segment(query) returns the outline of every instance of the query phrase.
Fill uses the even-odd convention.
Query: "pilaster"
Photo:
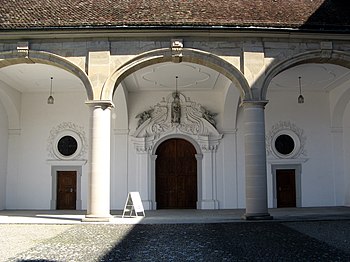
[[[202,175],[200,180],[201,194],[200,198],[198,202],[199,209],[219,209],[217,198],[216,189],[217,189],[216,184],[216,154],[217,146],[213,146],[207,147],[202,147],[202,156],[196,155],[197,162],[198,164],[198,159],[202,161],[201,166],[202,167],[201,171]]]

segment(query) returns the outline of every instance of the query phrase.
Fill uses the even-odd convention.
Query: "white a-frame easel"
[[[127,198],[124,208],[122,218],[128,213],[128,217],[137,217],[139,216],[139,213],[142,213],[144,217],[145,215],[145,214],[143,206],[139,192],[129,192]],[[133,215],[134,212],[134,216]]]

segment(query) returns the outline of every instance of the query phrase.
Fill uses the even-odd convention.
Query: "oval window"
[[[74,154],[77,150],[78,146],[78,144],[75,138],[67,135],[68,136],[64,136],[58,141],[57,148],[60,154],[61,154],[64,156],[70,156]]]
[[[287,155],[292,153],[295,147],[295,144],[293,138],[290,136],[285,134],[281,134],[283,135],[278,136],[275,141],[275,147],[278,153],[282,154],[283,155]]]

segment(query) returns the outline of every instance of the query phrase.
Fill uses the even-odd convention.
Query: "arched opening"
[[[3,204],[3,208],[44,209],[56,209],[56,203],[59,181],[57,175],[59,171],[75,171],[78,164],[81,171],[74,178],[76,185],[76,189],[69,188],[75,195],[72,201],[74,209],[81,209],[85,192],[81,193],[81,188],[85,188],[86,180],[81,182],[82,175],[87,167],[83,167],[86,161],[76,161],[86,159],[85,155],[79,156],[73,153],[71,158],[62,153],[62,157],[53,154],[58,145],[58,139],[65,130],[71,130],[73,125],[77,124],[83,134],[88,129],[89,119],[89,110],[85,103],[87,98],[92,99],[92,91],[90,83],[86,75],[77,67],[62,58],[55,60],[56,56],[48,54],[44,55],[39,52],[32,52],[32,63],[16,58],[15,54],[0,61],[0,101],[4,105],[8,118],[8,125],[5,126],[4,122],[0,122],[0,129],[7,128],[6,136],[0,134],[0,141],[8,140],[7,159],[7,166],[0,166],[0,173],[6,173],[6,180],[3,184],[7,189],[0,192],[6,192],[6,203]],[[54,104],[48,104],[51,77],[53,77],[53,90]],[[40,189],[36,182],[41,180]],[[56,126],[63,127],[57,131]],[[33,191],[38,193],[33,195]]]
[[[241,98],[244,99],[252,99],[253,95],[246,79],[239,69],[233,65],[219,57],[211,53],[199,50],[191,49],[182,49],[182,62],[178,64],[190,63],[199,66],[203,66],[215,71],[216,71],[231,81],[235,87],[239,89]],[[169,53],[169,49],[160,49],[142,54],[127,62],[120,67],[108,78],[103,87],[101,99],[106,100],[111,100],[116,89],[125,78],[137,71],[150,66],[163,63],[172,62],[173,59],[171,53]]]
[[[282,61],[274,63],[267,71],[261,90],[260,96],[262,100],[266,99],[266,96],[272,80],[278,75],[284,71],[300,65],[311,63],[312,64],[328,64],[339,65],[346,68],[350,68],[350,56],[346,53],[339,51],[333,50],[331,53],[321,50],[317,51],[313,51],[299,54],[293,57],[290,57]]]
[[[124,204],[114,196],[119,195],[122,200],[128,191],[140,191],[145,209],[152,209],[163,208],[158,203],[156,183],[156,165],[160,162],[156,152],[159,145],[167,139],[174,138],[183,138],[190,141],[196,148],[193,158],[195,162],[197,187],[194,199],[190,207],[182,206],[166,208],[184,208],[219,209],[218,191],[220,191],[221,207],[231,207],[231,200],[235,195],[230,186],[236,182],[236,167],[232,158],[235,153],[235,122],[237,108],[242,94],[240,87],[220,71],[199,63],[189,62],[174,63],[165,59],[159,61],[153,60],[150,65],[135,66],[124,74],[119,75],[115,85],[120,84],[114,93],[113,102],[116,106],[112,116],[113,130],[112,142],[114,153],[112,153],[112,208],[117,208]],[[168,113],[171,112],[172,95],[176,87],[176,76],[178,76],[177,89],[180,94],[182,108],[181,112],[180,123],[171,123]],[[219,173],[220,167],[216,162],[216,152],[224,154],[229,164],[225,164],[225,170]],[[216,123],[212,124],[202,116],[204,109],[213,114]],[[225,140],[226,147],[219,147],[221,139]],[[150,117],[146,119],[139,117],[146,112]],[[224,179],[224,173],[230,173],[230,178]],[[125,125],[121,126],[116,124],[120,119]],[[222,132],[229,132],[226,136],[222,136]],[[106,92],[108,84],[107,82],[104,87]],[[202,155],[203,150],[207,153]],[[124,152],[128,152],[127,156]]]
[[[197,205],[197,161],[195,156],[196,150],[192,144],[186,140],[178,138],[173,138],[165,141],[159,145],[156,151],[157,158],[156,161],[156,195],[157,209],[195,209]]]
[[[293,202],[286,205],[298,207],[302,206],[345,205],[347,186],[349,179],[346,173],[347,168],[346,161],[346,151],[348,147],[346,129],[343,122],[345,114],[344,110],[349,101],[349,94],[348,90],[350,75],[347,61],[333,58],[324,62],[320,57],[311,59],[305,55],[303,62],[301,56],[296,64],[294,58],[280,67],[281,71],[272,78],[269,84],[266,97],[269,101],[266,111],[266,135],[268,168],[272,175],[268,183],[270,187],[269,193],[270,206],[282,208],[286,204],[280,204],[283,189],[286,198],[293,198]],[[305,99],[304,103],[298,103],[298,97],[301,92]],[[290,148],[280,148],[280,142],[286,145],[288,138]],[[301,85],[297,82],[300,76]],[[312,187],[317,183],[319,187]]]
[[[94,97],[92,85],[88,77],[84,71],[79,67],[68,60],[64,58],[54,54],[42,51],[38,51],[30,50],[27,56],[23,57],[21,53],[16,51],[6,52],[0,52],[0,68],[16,65],[25,65],[30,66],[34,65],[38,66],[44,65],[56,67],[61,69],[73,75],[80,80],[85,91],[88,99],[92,100]],[[48,76],[46,70],[41,72],[41,76]]]

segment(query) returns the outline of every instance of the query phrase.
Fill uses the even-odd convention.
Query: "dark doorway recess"
[[[196,151],[193,145],[189,142],[183,139],[170,139],[163,142],[157,149],[156,153],[157,157],[156,162],[156,200],[158,209],[195,209],[197,200],[197,163],[195,155]]]
[[[295,170],[293,169],[280,169],[276,170],[276,176],[277,198],[277,206],[278,208],[287,207],[296,207],[296,189],[295,174]]]

